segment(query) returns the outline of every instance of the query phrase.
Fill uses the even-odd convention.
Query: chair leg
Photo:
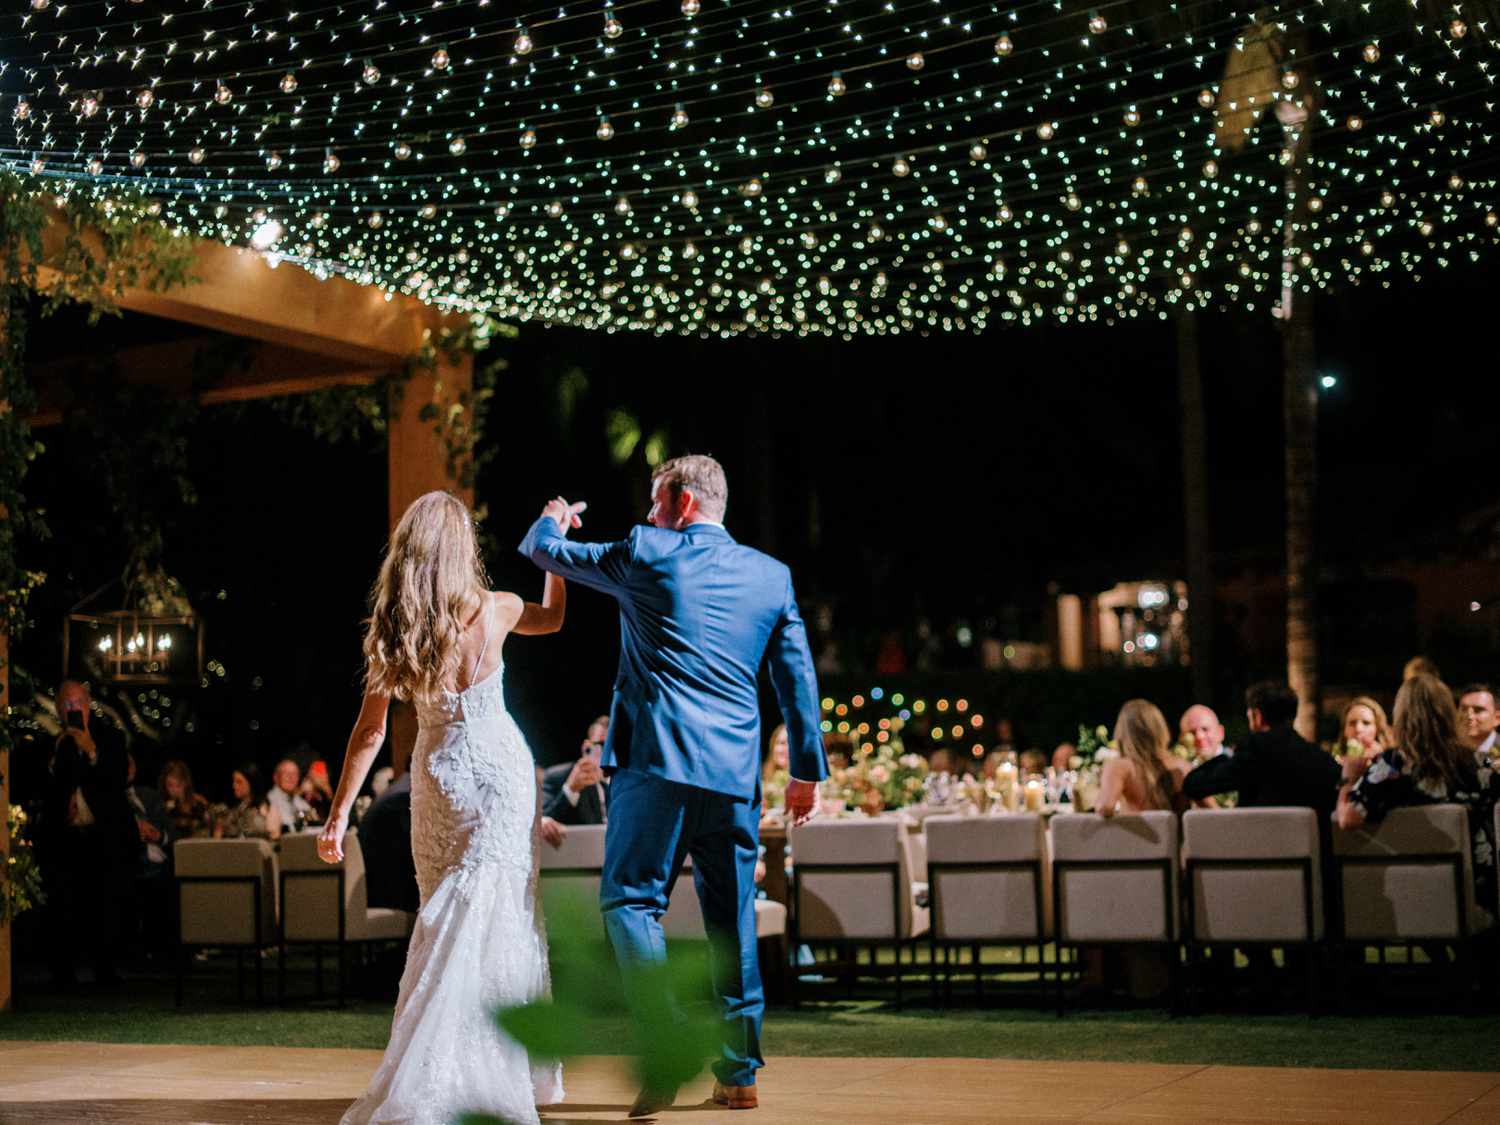
[[[1063,969],[1064,963],[1064,951],[1061,943],[1055,943],[1054,947],[1056,956],[1055,965],[1056,1005],[1058,1019],[1065,1015],[1064,1004]]]
[[[972,946],[972,955],[974,971],[976,1000],[982,1004],[984,996],[982,962],[982,947],[977,943]]]
[[[259,947],[254,950],[255,962],[256,990],[256,1000],[258,1005],[265,1005],[264,977],[264,959],[261,955],[262,951]]]
[[[175,982],[175,992],[174,996],[175,1006],[180,1008],[183,1004],[184,998],[184,982],[186,970],[187,947],[179,941],[177,948]]]
[[[278,945],[278,1002],[280,1006],[286,1006],[286,980],[287,972],[286,966],[287,946],[283,939]]]
[[[896,994],[896,1006],[899,1011],[903,1005],[902,946],[898,943],[895,947],[895,972]]]
[[[340,943],[337,948],[338,956],[338,994],[337,1001],[339,1009],[345,1007],[346,981],[347,943]]]
[[[321,1000],[324,994],[323,977],[323,946],[317,943],[314,947],[315,957],[315,989],[317,997]]]
[[[237,1001],[243,1005],[245,999],[244,957],[242,948],[236,950]]]

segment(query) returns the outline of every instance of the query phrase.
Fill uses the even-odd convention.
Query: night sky
[[[645,517],[648,475],[640,447],[623,468],[610,459],[610,413],[626,411],[646,434],[664,432],[668,452],[709,451],[724,462],[730,482],[729,530],[791,564],[804,606],[830,602],[839,628],[862,638],[917,618],[991,620],[1005,638],[1040,640],[1047,583],[1087,592],[1130,578],[1182,575],[1184,553],[1173,326],[1162,321],[1113,327],[991,330],[980,336],[840,340],[647,338],[523,326],[518,340],[497,344],[507,359],[487,433],[495,453],[478,480],[496,550],[488,562],[495,585],[537,597],[542,576],[513,549],[544,500],[557,493],[589,501],[584,536],[614,539]],[[208,651],[229,673],[192,703],[203,718],[175,748],[212,771],[250,755],[266,761],[301,740],[336,760],[357,707],[360,621],[385,538],[385,451],[378,439],[329,445],[260,406],[204,408],[184,435],[199,502],[171,511],[165,560],[208,620]],[[1319,300],[1319,368],[1339,380],[1323,397],[1320,423],[1321,543],[1326,561],[1355,569],[1365,560],[1471,551],[1459,530],[1462,517],[1498,500],[1492,354],[1486,345],[1496,274],[1458,268],[1416,289],[1342,292]],[[1268,315],[1226,314],[1201,318],[1201,352],[1209,420],[1210,499],[1216,576],[1281,569],[1280,339]],[[14,656],[48,683],[60,671],[62,614],[120,571],[124,531],[101,497],[77,432],[54,427],[28,486],[54,533],[25,557],[51,577],[34,602],[36,625]],[[543,762],[570,755],[591,716],[607,708],[618,643],[613,602],[575,589],[561,636],[515,639],[508,647],[510,702]],[[67,314],[36,326],[32,359],[93,352],[192,331],[133,316],[91,328]]]

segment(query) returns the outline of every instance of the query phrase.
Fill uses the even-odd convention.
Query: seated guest
[[[232,838],[253,837],[274,839],[280,835],[282,825],[279,816],[268,800],[265,785],[259,770],[253,763],[247,763],[233,771],[231,779],[233,800],[228,806],[219,806],[214,817],[214,838]]]
[[[1489,755],[1494,753],[1497,739],[1497,727],[1500,723],[1496,710],[1494,692],[1488,685],[1475,683],[1463,688],[1458,699],[1459,736],[1474,752]]]
[[[301,770],[296,762],[289,758],[284,758],[277,765],[273,774],[273,785],[266,796],[270,806],[277,816],[281,831],[292,831],[299,820],[305,823],[314,819],[313,806],[298,792],[302,782]]]
[[[1478,755],[1458,739],[1456,710],[1450,690],[1433,676],[1417,675],[1403,683],[1396,697],[1392,729],[1393,745],[1370,762],[1354,757],[1344,760],[1343,785],[1338,797],[1336,821],[1345,830],[1379,822],[1389,810],[1405,806],[1451,803],[1464,804],[1468,812],[1477,905],[1489,915],[1495,902],[1496,875],[1494,811],[1500,796],[1500,773],[1490,768],[1487,756]]]
[[[374,771],[370,779],[370,785],[373,796],[377,799],[384,794],[395,778],[395,773],[392,767],[386,766]]]
[[[1044,773],[1048,764],[1048,757],[1038,749],[1029,749],[1020,753],[1019,758],[1019,765],[1022,773],[1028,775],[1040,775]]]
[[[368,905],[373,908],[389,908],[414,913],[419,909],[420,898],[411,846],[411,775],[403,772],[396,776],[366,811],[358,826],[358,836],[366,868]]]
[[[1051,759],[1051,765],[1054,771],[1061,772],[1073,768],[1071,763],[1077,752],[1074,744],[1066,742],[1060,744],[1054,749]],[[983,774],[987,778],[993,777],[999,762],[1002,758],[1002,753],[998,751],[993,751],[985,758]],[[994,767],[990,763],[990,759],[994,759]]]
[[[1104,817],[1154,810],[1185,811],[1190,802],[1182,793],[1182,784],[1190,769],[1187,763],[1170,753],[1170,730],[1159,708],[1147,700],[1137,699],[1125,702],[1119,713],[1114,730],[1114,740],[1121,754],[1104,762],[1095,810]]]
[[[762,783],[773,783],[778,772],[789,777],[789,742],[786,725],[777,725],[770,738],[767,755],[764,761],[762,771]]]
[[[824,735],[825,756],[830,770],[848,768],[852,755],[849,740],[845,737],[833,734]]]
[[[325,820],[332,805],[333,791],[329,778],[327,762],[319,758],[311,762],[306,771],[297,792],[299,797],[312,809],[309,819],[320,823]]]
[[[158,791],[149,786],[137,784],[137,768],[134,755],[127,753],[127,775],[126,798],[134,817],[140,843],[134,878],[136,892],[135,903],[138,919],[131,932],[140,932],[149,955],[165,951],[170,939],[172,868],[169,851],[172,842],[170,820]]]
[[[1187,709],[1180,718],[1179,725],[1180,734],[1185,745],[1190,747],[1199,761],[1206,761],[1229,751],[1224,744],[1225,730],[1214,710],[1202,704],[1195,704]]]
[[[1327,823],[1337,795],[1339,765],[1322,749],[1301,737],[1292,727],[1299,706],[1296,694],[1285,684],[1267,681],[1252,685],[1246,692],[1247,717],[1251,734],[1232,754],[1224,754],[1195,766],[1183,782],[1183,792],[1194,801],[1222,793],[1237,792],[1239,807],[1295,806],[1313,808],[1321,826]]]
[[[1358,745],[1361,749],[1361,756],[1366,759],[1372,759],[1391,746],[1391,736],[1386,715],[1380,703],[1371,697],[1364,696],[1353,699],[1344,709],[1340,725],[1340,745],[1336,748],[1341,758],[1352,752],[1351,745]]]
[[[158,790],[170,826],[169,837],[174,842],[180,839],[211,836],[212,822],[209,801],[195,790],[191,772],[187,764],[178,758],[164,764],[158,779]]]
[[[555,765],[542,772],[543,815],[562,825],[598,825],[606,822],[607,781],[598,762],[608,733],[608,716],[601,716],[590,725],[581,747],[582,756],[574,762]]]
[[[929,771],[933,774],[952,774],[954,770],[952,752],[944,748],[937,748],[931,751],[929,758]]]

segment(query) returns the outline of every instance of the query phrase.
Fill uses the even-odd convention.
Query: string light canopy
[[[0,85],[13,126],[0,160],[43,190],[104,196],[177,228],[466,311],[601,329],[689,333],[862,333],[981,328],[994,321],[1106,321],[1167,314],[1173,305],[1275,311],[1284,295],[1338,284],[1387,285],[1481,255],[1500,236],[1493,128],[1496,52],[1487,0],[1289,0],[1259,7],[1225,0],[969,3],[961,0],[626,0],[523,11],[482,0],[308,0],[305,9],[279,0],[10,0],[0,29]]]

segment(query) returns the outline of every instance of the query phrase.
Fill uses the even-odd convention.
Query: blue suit
[[[716,982],[726,1022],[725,1051],[714,1072],[725,1084],[748,1085],[762,1061],[758,1043],[764,1003],[756,950],[754,871],[758,850],[760,753],[759,670],[766,663],[788,728],[791,775],[812,782],[826,777],[815,672],[787,566],[737,542],[722,527],[697,523],[680,532],[637,525],[623,541],[601,544],[571,543],[549,517],[532,526],[519,550],[545,570],[616,597],[621,611],[621,655],[602,765],[613,772],[600,903],[614,948],[628,979],[632,964],[666,957],[660,921],[685,856],[692,854],[695,885],[716,950]]]

